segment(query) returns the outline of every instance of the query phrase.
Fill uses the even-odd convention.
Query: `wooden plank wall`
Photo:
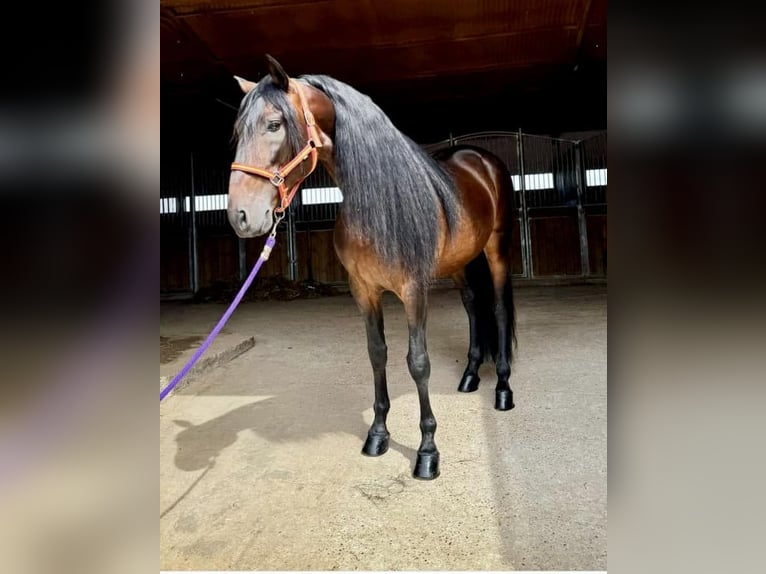
[[[199,287],[204,288],[219,283],[236,283],[239,279],[239,240],[233,233],[217,231],[209,232],[202,230],[198,232]],[[298,232],[297,237],[298,263],[298,280],[308,279],[310,264],[314,280],[323,283],[344,283],[348,281],[347,273],[335,254],[331,229],[311,232]],[[168,233],[161,243],[161,277],[160,286],[162,293],[189,289],[188,245],[185,237]],[[277,234],[277,243],[269,259],[263,266],[259,276],[266,277],[277,275],[287,276],[288,270],[287,241],[285,231]],[[263,246],[264,238],[245,240],[246,259],[248,272],[255,264]]]
[[[578,224],[576,213],[572,215],[530,215],[529,222],[531,240],[532,262],[535,277],[549,276],[579,275],[581,271]]]
[[[530,228],[534,273],[536,277],[576,275],[581,273],[577,213],[541,213],[533,210],[530,215]],[[239,281],[239,239],[228,230],[198,230],[199,285],[201,289],[219,283],[235,283]],[[311,276],[313,280],[322,283],[347,283],[348,275],[334,252],[332,230],[308,231],[297,232],[298,268],[298,281],[306,280]],[[190,285],[188,244],[181,228],[161,234],[160,292],[187,291]],[[587,213],[587,227],[591,274],[597,276],[607,276],[607,220],[606,213]],[[260,276],[288,275],[287,235],[282,230],[277,237],[277,243],[268,262],[263,266]],[[515,275],[522,275],[520,239],[521,221],[517,220],[512,233],[512,268]],[[251,270],[262,250],[263,238],[245,240],[247,269]]]
[[[576,214],[569,216],[552,216],[530,217],[530,228],[534,273],[536,277],[572,275],[580,275],[581,271],[579,244],[579,228]],[[607,217],[605,213],[588,213],[586,217],[590,272],[593,277],[607,277]]]
[[[592,275],[603,276],[607,276],[607,218],[606,214],[589,214],[586,218],[587,226],[590,268]]]
[[[188,233],[180,226],[172,225],[161,225],[160,246],[160,292],[165,293],[189,290],[191,285],[189,273]]]

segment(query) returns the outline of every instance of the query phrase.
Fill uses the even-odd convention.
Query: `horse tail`
[[[516,317],[512,284],[512,248],[513,226],[516,220],[517,212],[515,205],[515,195],[511,174],[503,161],[498,160],[501,176],[499,182],[498,194],[505,198],[506,206],[504,228],[503,252],[507,258],[508,271],[505,283],[503,297],[508,316],[508,327],[510,331],[509,341],[515,347],[517,346],[516,323]],[[512,355],[509,348],[509,361]]]

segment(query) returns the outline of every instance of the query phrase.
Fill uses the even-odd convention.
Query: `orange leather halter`
[[[280,205],[274,211],[279,213],[284,212],[291,202],[300,185],[316,168],[318,155],[317,148],[322,147],[321,140],[318,133],[313,115],[309,109],[303,91],[298,82],[290,79],[288,84],[293,87],[297,93],[301,102],[303,114],[306,122],[308,134],[308,142],[297,154],[294,158],[274,172],[240,163],[232,163],[231,171],[239,171],[268,179],[278,190],[280,197]],[[285,184],[285,180],[291,172],[310,157],[311,167],[306,173],[302,175],[296,184],[288,190]]]

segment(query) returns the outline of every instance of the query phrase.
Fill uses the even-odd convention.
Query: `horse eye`
[[[278,121],[273,121],[268,123],[267,130],[271,132],[275,132],[279,130],[282,124]]]

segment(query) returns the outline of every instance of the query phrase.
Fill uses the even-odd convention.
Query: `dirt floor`
[[[607,321],[606,286],[526,287],[516,289],[519,346],[511,380],[516,408],[509,412],[495,412],[493,366],[481,367],[482,386],[475,394],[456,393],[467,350],[467,321],[457,290],[438,290],[431,293],[427,343],[431,360],[431,401],[438,423],[436,441],[441,453],[441,477],[431,482],[416,481],[410,476],[419,440],[417,393],[406,368],[407,329],[400,303],[393,296],[385,301],[389,380],[391,449],[379,459],[359,454],[372,417],[373,388],[363,324],[348,294],[309,300],[247,302],[236,311],[221,337],[232,344],[254,335],[255,347],[229,362],[215,367],[172,394],[160,407],[160,541],[162,570],[241,570],[605,570],[607,510]],[[176,339],[204,336],[225,310],[224,304],[162,304],[160,334],[169,350]],[[161,366],[161,374],[173,372],[195,349],[182,344],[173,360]]]

